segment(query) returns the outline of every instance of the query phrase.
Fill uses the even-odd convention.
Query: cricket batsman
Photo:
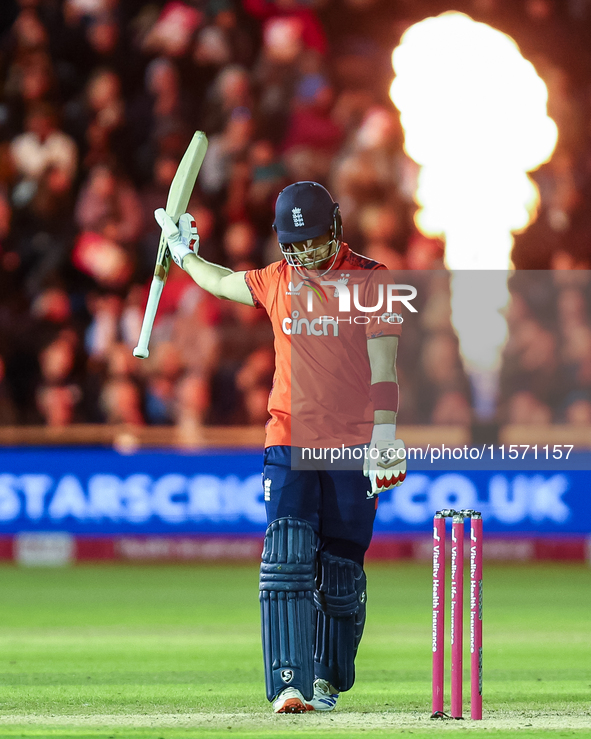
[[[355,678],[354,662],[364,627],[366,608],[366,578],[363,568],[365,553],[371,541],[379,493],[401,484],[406,476],[405,445],[395,436],[398,399],[396,356],[402,318],[383,306],[384,288],[377,278],[388,275],[385,266],[352,252],[344,241],[339,207],[323,185],[305,180],[286,187],[277,197],[274,226],[283,258],[262,269],[237,272],[206,261],[198,255],[199,237],[191,215],[180,216],[178,228],[162,208],[154,216],[166,234],[173,259],[204,289],[218,297],[266,310],[274,330],[276,366],[268,408],[271,417],[266,428],[263,485],[268,524],[265,536],[260,573],[260,598],[266,695],[276,714],[334,710],[340,693],[351,689]]]

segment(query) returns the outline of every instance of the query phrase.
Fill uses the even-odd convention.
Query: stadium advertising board
[[[0,480],[0,537],[7,538],[36,532],[69,534],[74,537],[128,537],[128,552],[134,551],[130,537],[238,537],[258,537],[265,529],[264,493],[260,453],[227,451],[203,454],[147,452],[125,455],[109,449],[61,450],[3,450]],[[591,511],[586,503],[591,476],[586,467],[586,455],[576,455],[570,469],[485,469],[447,469],[410,471],[404,485],[380,495],[375,528],[377,545],[387,537],[419,537],[430,532],[433,512],[444,507],[482,509],[487,535],[541,537],[586,537],[591,531]],[[153,557],[169,558],[161,544],[151,543]],[[185,544],[186,552],[169,557],[191,558],[191,544]]]

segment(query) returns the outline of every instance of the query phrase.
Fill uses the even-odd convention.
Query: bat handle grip
[[[133,351],[134,356],[142,358],[147,358],[149,354],[148,346],[157,310],[164,285],[164,281],[154,275],[151,284],[139,338],[138,344]]]

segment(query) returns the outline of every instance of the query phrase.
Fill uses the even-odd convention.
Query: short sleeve
[[[366,326],[366,335],[368,339],[383,336],[400,336],[402,332],[403,315],[395,310],[388,312],[388,309],[385,297],[387,294],[387,285],[392,283],[392,273],[383,264],[379,264],[376,268],[371,271],[369,278],[366,283],[366,291],[365,305],[377,305],[380,299],[380,285],[382,285],[382,305],[383,309],[375,313],[375,319],[369,322]],[[399,294],[395,290],[393,294]]]
[[[280,262],[275,262],[262,269],[255,269],[246,271],[245,276],[245,282],[251,293],[255,307],[268,310],[270,303],[271,286],[276,282]]]

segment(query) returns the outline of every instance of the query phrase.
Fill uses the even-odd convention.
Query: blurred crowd
[[[449,317],[449,286],[443,266],[443,243],[420,235],[413,222],[417,166],[404,155],[400,120],[388,96],[392,73],[390,55],[405,29],[418,20],[454,8],[511,34],[549,87],[549,112],[561,131],[554,158],[534,174],[542,199],[537,223],[515,240],[512,300],[507,312],[510,333],[503,360],[498,416],[502,422],[591,423],[591,139],[591,1],[579,0],[466,0],[456,3],[427,0],[55,0],[1,0],[5,30],[0,40],[0,424],[45,424],[56,426],[78,423],[176,424],[190,432],[204,424],[262,424],[273,372],[272,333],[265,312],[212,299],[173,265],[165,288],[147,361],[133,359],[159,236],[152,212],[165,204],[169,185],[193,131],[205,130],[211,143],[189,208],[198,223],[203,257],[240,270],[263,266],[281,257],[271,228],[274,201],[281,188],[294,180],[313,179],[326,185],[342,208],[346,240],[354,250],[383,262],[392,270],[414,270],[423,289],[418,320],[404,333],[399,355],[402,395],[400,423],[470,423],[472,396]]]

